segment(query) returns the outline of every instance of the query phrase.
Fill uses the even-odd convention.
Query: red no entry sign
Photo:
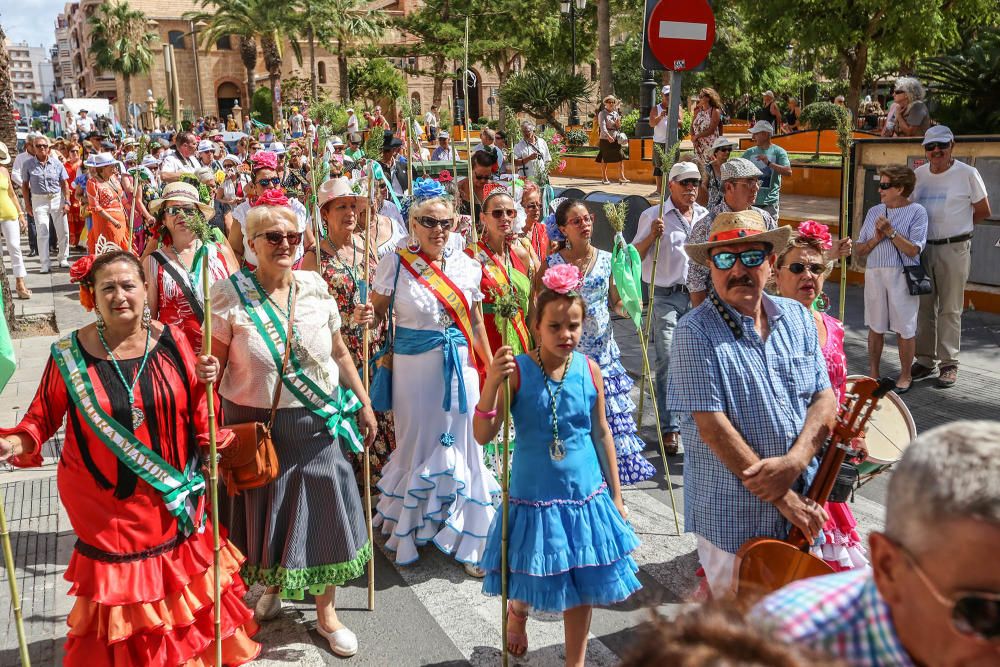
[[[646,33],[650,49],[663,66],[668,70],[679,71],[686,71],[694,69],[704,61],[713,46],[715,34],[715,20],[713,11],[706,0],[661,0],[651,11]]]

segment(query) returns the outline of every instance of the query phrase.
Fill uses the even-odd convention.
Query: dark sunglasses
[[[821,264],[817,263],[804,264],[800,262],[797,262],[787,265],[788,270],[792,273],[797,275],[802,273],[808,269],[812,274],[818,276],[825,272],[825,266]]]
[[[894,90],[892,94],[894,95],[897,94],[903,94],[906,92],[902,90]]]
[[[276,231],[269,231],[256,235],[254,238],[264,237],[268,244],[272,246],[277,247],[281,245],[283,241],[287,241],[290,247],[298,246],[302,242],[303,232],[292,232],[284,233]]]
[[[505,217],[510,218],[515,217],[517,213],[515,209],[495,209],[488,212],[493,218],[498,220]]]
[[[950,147],[950,142],[931,142],[923,145],[924,151],[933,151],[946,149]]]
[[[896,184],[884,182],[880,182],[878,186],[878,190],[886,190],[898,187]]]
[[[717,148],[715,152],[720,152],[731,153],[733,149],[731,146],[727,146],[729,147],[723,147]]]
[[[525,210],[537,210],[542,208],[542,205],[539,203],[529,203],[529,204],[522,205]]]
[[[679,184],[684,187],[696,187],[700,186],[701,182],[701,178],[689,178],[678,181]]]
[[[269,187],[276,187],[280,185],[281,181],[280,177],[275,177],[268,179],[263,179],[256,182],[258,186],[266,188]]]
[[[727,252],[721,252],[711,257],[712,262],[719,270],[730,270],[735,264],[738,259],[745,267],[754,268],[763,264],[767,256],[766,251],[753,249],[744,251],[739,253]]]
[[[439,219],[429,216],[421,216],[414,221],[426,229],[432,229],[439,227],[443,230],[449,230],[452,226],[454,222],[452,219]]]
[[[170,215],[185,215],[193,212],[196,209],[192,206],[165,206],[165,212]]]

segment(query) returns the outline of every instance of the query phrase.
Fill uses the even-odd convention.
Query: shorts
[[[901,266],[891,267],[870,267],[865,270],[864,300],[865,306],[865,325],[875,333],[883,334],[891,330],[906,339],[913,338],[916,334],[919,297],[910,294]]]

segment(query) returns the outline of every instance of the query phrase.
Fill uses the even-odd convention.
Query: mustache
[[[745,276],[735,276],[730,278],[727,282],[727,288],[731,288],[743,286],[748,287],[755,287],[753,280],[748,276],[744,275]]]

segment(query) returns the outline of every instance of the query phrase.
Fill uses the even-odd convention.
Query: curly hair
[[[923,100],[925,95],[925,91],[921,83],[916,78],[910,77],[901,77],[895,81],[894,90],[901,90],[906,94],[910,103]]]

